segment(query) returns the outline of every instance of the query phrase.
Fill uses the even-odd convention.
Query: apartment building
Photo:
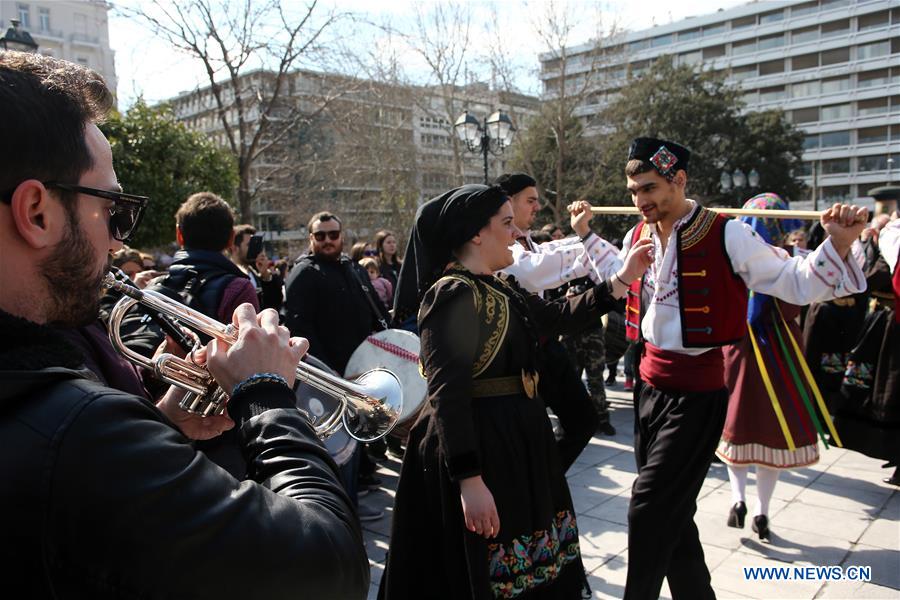
[[[524,127],[528,118],[538,113],[538,98],[494,90],[480,83],[454,89],[449,96],[433,88],[388,84],[328,73],[297,71],[288,74],[283,97],[272,116],[279,124],[271,128],[260,145],[267,147],[251,167],[254,224],[272,240],[294,247],[306,240],[305,221],[317,210],[330,209],[343,216],[353,234],[367,236],[383,226],[405,228],[419,203],[462,183],[481,183],[484,177],[482,155],[468,152],[454,137],[453,122],[465,109],[480,119],[499,109],[509,113],[516,127]],[[177,119],[225,148],[230,144],[209,86],[179,95],[169,101]],[[243,76],[241,86],[249,126],[253,130],[259,115],[255,101],[259,89],[266,98],[275,74],[258,70]],[[489,157],[489,175],[495,177],[505,170],[510,153]],[[228,123],[237,123],[237,114],[230,88],[222,88]],[[457,168],[457,155],[463,173],[461,178]]]
[[[753,2],[717,12],[625,34],[599,47],[588,44],[567,49],[566,81],[585,81],[585,76],[597,81],[596,89],[577,110],[588,126],[629,76],[638,76],[660,56],[672,56],[677,64],[689,64],[723,73],[728,81],[740,87],[748,111],[784,108],[789,119],[806,134],[801,176],[820,202],[865,198],[868,189],[900,180],[900,53],[900,0],[780,0]],[[560,58],[543,54],[541,74],[545,95],[552,97],[560,87]],[[616,50],[604,54],[611,58],[598,70],[596,56],[602,49]]]
[[[110,48],[108,12],[111,4],[102,0],[45,0],[39,1],[17,0],[0,0],[0,23],[4,32],[14,18],[18,20],[20,29],[27,31],[39,46],[38,52],[84,65],[98,72],[103,76],[111,90],[115,92],[117,83],[113,50]]]

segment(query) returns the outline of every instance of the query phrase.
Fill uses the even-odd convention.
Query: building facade
[[[868,189],[900,179],[900,53],[900,2],[896,0],[782,0],[754,2],[713,13],[625,34],[604,44],[621,50],[605,54],[614,58],[596,71],[597,46],[589,44],[567,49],[564,79],[568,82],[589,77],[598,80],[595,93],[588,95],[577,112],[590,128],[595,117],[629,76],[638,76],[659,57],[672,56],[676,64],[688,64],[722,73],[728,81],[741,88],[747,111],[783,109],[791,121],[806,134],[801,176],[819,202],[864,199]],[[559,87],[562,70],[559,57],[543,55],[541,76],[546,96],[552,96]]]
[[[0,0],[0,21],[4,32],[14,18],[20,22],[20,28],[28,32],[39,46],[38,53],[60,58],[89,67],[102,75],[112,91],[116,91],[117,80],[115,71],[114,52],[110,49],[108,12],[111,4],[102,0]]]
[[[498,109],[509,113],[517,127],[523,127],[538,110],[538,98],[494,90],[480,83],[448,90],[369,81],[325,72],[297,71],[288,73],[280,103],[268,120],[279,119],[278,127],[271,127],[259,145],[265,148],[253,162],[251,173],[253,223],[272,241],[285,244],[292,253],[306,242],[305,222],[317,211],[328,209],[341,216],[352,237],[368,237],[382,227],[405,231],[422,201],[463,183],[480,183],[484,179],[482,155],[468,152],[453,132],[453,121],[465,110],[481,118]],[[178,120],[224,147],[231,146],[217,103],[209,86],[179,95],[169,101]],[[258,71],[241,77],[243,103],[248,127],[255,130],[259,115],[254,98],[270,98],[273,73]],[[222,87],[225,118],[233,127],[238,121],[231,88]],[[508,154],[489,156],[489,175],[494,178],[505,170]]]

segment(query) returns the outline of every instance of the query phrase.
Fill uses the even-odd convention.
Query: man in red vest
[[[629,507],[628,572],[625,593],[626,600],[658,598],[664,576],[675,599],[701,600],[715,597],[693,517],[699,493],[723,427],[728,398],[721,347],[741,339],[746,331],[748,288],[799,305],[865,290],[865,279],[854,260],[847,260],[851,245],[866,224],[866,209],[837,203],[823,214],[822,223],[829,236],[818,249],[801,259],[763,242],[747,224],[711,212],[685,196],[691,152],[679,144],[654,138],[636,138],[631,145],[625,172],[633,203],[641,211],[642,221],[626,235],[621,256],[641,237],[654,240],[654,264],[629,288],[626,318],[629,339],[639,341],[639,379],[634,390],[636,413],[635,451],[638,470]]]

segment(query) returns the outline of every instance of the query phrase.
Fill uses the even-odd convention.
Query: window
[[[708,47],[703,49],[703,59],[706,60],[723,56],[726,54],[724,45],[719,45]]]
[[[740,42],[732,43],[732,55],[739,55],[754,52],[756,49],[756,39],[751,39]]]
[[[803,149],[806,150],[819,148],[820,144],[819,134],[812,134],[804,137],[803,145]]]
[[[887,142],[888,138],[888,126],[881,126],[883,127],[859,128],[857,135],[859,144],[878,143]]]
[[[860,73],[857,80],[857,88],[865,88],[889,84],[890,78],[890,74],[889,69],[878,70]]]
[[[892,112],[896,112],[900,107],[900,96],[895,95],[891,97],[891,108]]]
[[[792,112],[792,122],[795,124],[810,123],[819,121],[819,107],[808,107],[810,108],[797,109]]]
[[[813,81],[792,84],[791,96],[794,98],[811,96],[820,94],[820,83],[817,79]]]
[[[710,36],[720,34],[725,32],[725,22],[721,23],[715,24],[703,27],[702,34],[704,36]]]
[[[791,16],[792,18],[801,16],[811,14],[816,12],[818,8],[818,4],[816,1],[812,1],[792,7],[791,10]]]
[[[850,22],[848,18],[840,20],[822,24],[821,29],[821,37],[826,38],[840,35],[844,35],[850,32]]]
[[[821,110],[821,115],[820,119],[823,121],[827,121],[850,118],[851,114],[851,106],[848,102],[844,104],[833,105],[822,107]]]
[[[889,26],[890,22],[890,16],[887,10],[881,12],[858,16],[857,31],[866,31],[866,30]]]
[[[83,36],[87,34],[87,19],[86,15],[77,13],[74,16],[74,20],[75,32]]]
[[[741,81],[748,78],[757,76],[757,65],[753,64],[740,67],[734,67],[731,72],[731,76],[734,81]]]
[[[686,64],[690,65],[702,63],[702,51],[697,50],[695,51],[686,53],[679,55],[679,64]]]
[[[754,104],[758,102],[758,91],[754,90],[741,95],[741,101],[746,105],[750,104]]]
[[[815,40],[819,38],[819,26],[813,26],[792,31],[791,36],[792,43],[797,44]]]
[[[784,72],[785,68],[783,59],[782,59],[760,63],[759,68],[759,75],[768,75],[780,73]]]
[[[30,29],[30,9],[28,5],[22,4],[18,4],[18,19],[22,28],[26,29]]]
[[[786,98],[785,86],[775,86],[772,87],[760,89],[760,102],[768,102],[781,100]]]
[[[818,53],[814,53],[793,57],[792,60],[792,70],[794,71],[811,68],[819,67],[819,57]]]
[[[638,40],[628,43],[628,52],[634,52],[639,51],[645,49],[649,46],[649,40],[645,39]]]
[[[830,10],[840,8],[846,8],[851,4],[850,0],[821,0],[820,5],[822,10]]]
[[[850,82],[849,77],[840,77],[836,78],[831,78],[822,80],[821,87],[822,94],[834,93],[850,89]]]
[[[845,47],[822,52],[821,55],[821,65],[824,66],[834,64],[849,62],[849,47]]]
[[[810,176],[812,175],[812,162],[802,162],[799,168],[794,171],[794,175],[799,177]]]
[[[758,48],[760,51],[783,46],[785,42],[785,37],[783,33],[758,38]]]
[[[888,112],[888,98],[876,98],[878,99],[862,100],[858,102],[858,116],[865,116],[879,114]]]
[[[50,10],[47,8],[39,8],[39,22],[40,30],[46,32],[50,31]]]
[[[838,202],[849,199],[850,194],[850,190],[849,186],[829,186],[821,188],[821,198],[827,202]]]
[[[822,148],[833,147],[846,146],[850,144],[850,138],[849,131],[837,131],[820,134],[820,144]]]
[[[77,57],[77,62],[82,65],[85,66],[89,66],[89,63],[88,58],[82,56],[78,56],[80,57]]]
[[[759,20],[760,25],[776,22],[782,21],[784,18],[784,10],[778,10],[776,11],[769,12],[760,15]]]
[[[701,35],[701,31],[698,27],[698,29],[687,30],[678,33],[678,41],[685,41],[699,38]]]
[[[671,44],[673,40],[673,34],[668,34],[666,35],[660,36],[650,39],[650,46],[653,48],[659,47]]]
[[[857,47],[857,59],[861,60],[884,56],[890,54],[890,41],[881,41],[879,42],[863,45]]]
[[[888,160],[888,155],[876,155],[874,156],[867,156],[859,157],[857,170],[860,172],[865,172],[887,170],[888,165],[887,158]]]
[[[823,160],[821,164],[821,172],[824,174],[831,174],[850,173],[850,163],[849,158],[841,158],[839,159]]]
[[[756,18],[755,14],[750,16],[744,17],[732,20],[731,23],[731,29],[734,30],[752,27],[756,25]]]

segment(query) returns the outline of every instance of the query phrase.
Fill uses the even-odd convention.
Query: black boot
[[[768,520],[766,515],[758,515],[753,518],[752,526],[752,530],[758,534],[760,541],[769,542],[770,540],[770,533],[768,525]]]
[[[883,482],[891,485],[900,486],[900,468],[897,468],[891,477],[883,479]]]
[[[734,504],[731,508],[728,515],[727,526],[735,528],[743,528],[747,511],[746,504],[742,501],[741,501]]]

